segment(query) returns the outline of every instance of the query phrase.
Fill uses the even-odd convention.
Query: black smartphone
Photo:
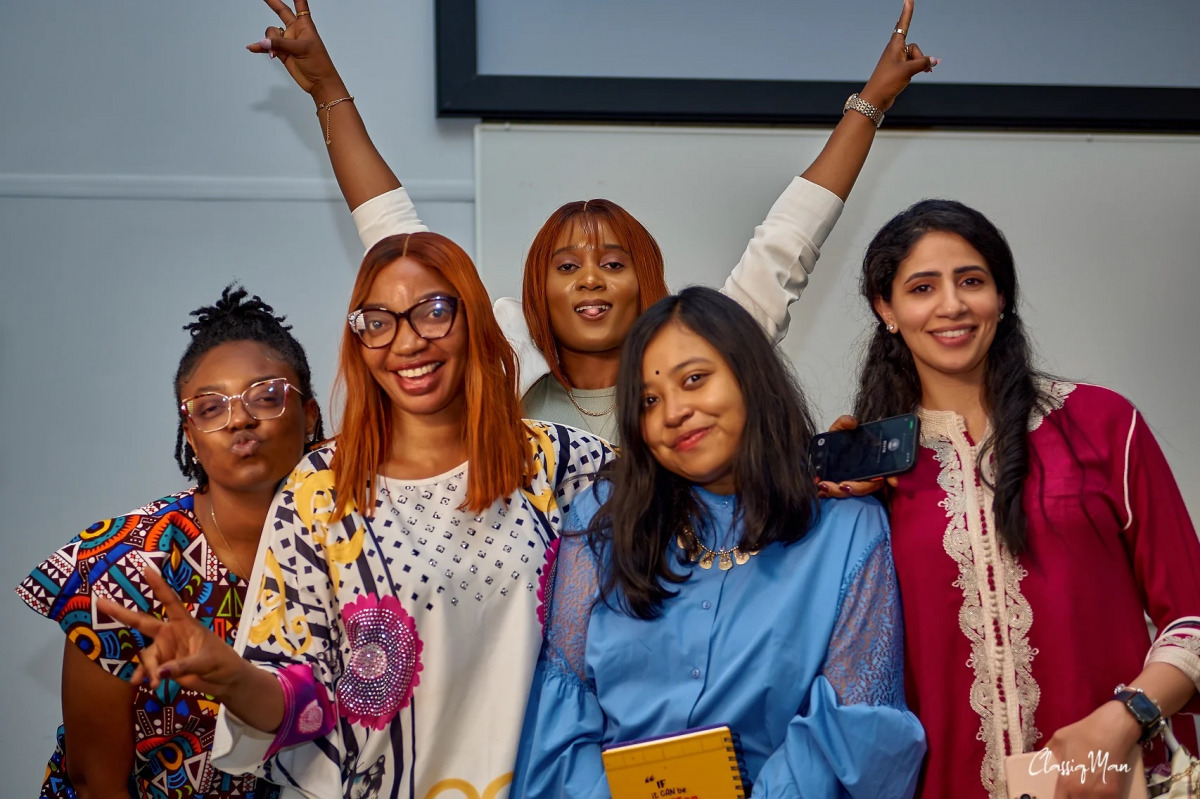
[[[809,455],[814,469],[821,480],[837,483],[863,480],[900,473],[908,470],[914,465],[917,451],[919,423],[916,414],[906,414],[862,424],[855,429],[816,434],[810,442]]]

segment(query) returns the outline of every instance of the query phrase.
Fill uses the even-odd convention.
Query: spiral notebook
[[[748,781],[741,766],[736,735],[725,724],[682,731],[674,734],[639,740],[607,747],[601,752],[612,799],[746,799]]]

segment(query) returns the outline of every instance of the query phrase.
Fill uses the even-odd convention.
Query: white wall
[[[0,752],[0,796],[35,796],[59,721],[58,684],[63,637],[54,626],[29,611],[10,590],[31,567],[97,518],[117,514],[184,485],[172,462],[175,424],[171,379],[186,343],[187,311],[212,301],[234,277],[289,316],[310,355],[321,401],[327,401],[343,309],[362,249],[330,174],[312,102],[293,86],[278,62],[244,51],[276,18],[262,2],[191,4],[130,0],[120,3],[0,3],[0,71],[12,79],[0,120],[0,399],[5,445],[0,452],[0,501],[5,511],[5,558],[0,564],[0,638],[8,655],[8,677],[0,683],[0,717],[6,720]],[[474,249],[472,122],[435,120],[432,4],[423,0],[356,0],[352,3],[312,3],[314,15],[380,146],[407,183],[430,224]]]
[[[182,486],[171,460],[175,423],[170,380],[185,343],[186,311],[208,302],[235,276],[291,317],[311,356],[322,401],[327,399],[341,315],[360,249],[328,171],[316,115],[276,63],[241,49],[275,19],[256,2],[190,4],[127,0],[119,4],[0,3],[0,71],[10,78],[0,119],[0,402],[6,446],[0,452],[0,498],[7,520],[0,589],[15,585],[31,566],[95,519],[127,510]],[[1115,286],[1127,289],[1127,303],[1040,344],[1057,348],[1053,368],[1115,385],[1141,403],[1162,436],[1196,452],[1194,415],[1163,427],[1159,407],[1197,395],[1195,328],[1188,305],[1197,292],[1196,175],[1179,166],[1148,175],[1155,189],[1133,196],[1115,179],[1082,209],[1094,234],[1128,267]],[[381,149],[405,179],[429,224],[475,250],[475,169],[470,121],[437,121],[434,112],[432,3],[426,0],[314,3],[314,15]],[[827,251],[787,347],[827,415],[837,408],[837,378],[848,365],[844,340],[820,338],[829,320],[858,313],[849,283],[866,232],[911,199],[944,192],[978,204],[1010,232],[1031,228],[1050,233],[1064,207],[1055,186],[1026,204],[998,206],[972,187],[972,169],[989,151],[929,163],[912,184],[894,170],[915,163],[904,148],[927,145],[900,137],[880,148]],[[801,134],[783,163],[761,163],[753,176],[704,180],[716,155],[699,153],[691,166],[702,208],[677,201],[672,218],[635,196],[617,196],[661,233],[675,286],[692,281],[691,263],[729,266],[786,178],[810,161],[821,135]],[[57,681],[62,635],[9,594],[0,625],[11,671],[0,685],[0,717],[6,720],[0,767],[5,796],[35,793],[59,718]],[[502,248],[492,226],[480,242],[484,279],[495,292],[515,288],[525,245],[553,206],[578,196],[617,194],[612,185],[624,138],[583,154],[576,148],[549,195],[529,200],[519,178],[505,187],[481,177],[480,191],[499,192],[487,207],[520,209],[528,215],[510,223],[514,243]],[[1047,257],[1046,276],[1073,260],[1073,236],[1062,236],[1055,250],[1033,253],[1014,235],[1038,327],[1061,307],[1084,306],[1108,286],[1085,281],[1034,285],[1030,256]],[[1140,203],[1164,197],[1194,219],[1153,237]],[[714,181],[736,201],[702,196]]]
[[[1053,373],[1114,388],[1136,403],[1158,436],[1195,519],[1200,519],[1200,426],[1195,413],[1200,392],[1200,361],[1194,309],[1200,280],[1200,137],[1058,134],[898,132],[882,130],[838,226],[826,244],[808,290],[793,310],[793,323],[781,350],[792,360],[822,423],[850,409],[854,375],[870,314],[856,293],[862,254],[875,231],[900,209],[924,197],[949,197],[979,208],[1005,232],[1017,258],[1023,314],[1045,367]],[[753,230],[790,179],[808,165],[822,147],[829,132],[698,128],[486,125],[478,133],[478,247],[486,270],[506,268],[500,287],[514,293],[530,237],[553,207],[565,200],[604,197],[624,205],[651,229],[664,251],[669,286],[722,285]],[[579,153],[586,153],[591,169],[579,169]]]

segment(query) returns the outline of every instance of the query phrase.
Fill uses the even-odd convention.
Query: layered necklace
[[[613,403],[606,410],[598,412],[587,410],[581,406],[575,397],[571,389],[567,389],[567,396],[574,407],[583,415],[596,418],[606,416],[614,411],[616,404],[616,399],[614,395]]]
[[[708,548],[701,542],[690,521],[684,521],[683,531],[677,535],[676,543],[684,552],[689,561],[696,563],[703,569],[711,569],[715,561],[720,570],[727,571],[735,565],[745,565],[753,555],[758,554],[758,550],[743,550],[736,546],[731,548],[715,550]]]

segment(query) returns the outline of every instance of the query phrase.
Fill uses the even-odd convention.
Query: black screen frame
[[[435,0],[438,116],[523,121],[652,122],[732,124],[832,125],[838,121],[845,98],[862,87],[860,83],[825,81],[785,81],[486,75],[478,73],[477,0]],[[1200,88],[1132,87],[996,84],[914,84],[905,91],[902,101],[887,115],[888,127],[1129,132],[1200,132]]]

